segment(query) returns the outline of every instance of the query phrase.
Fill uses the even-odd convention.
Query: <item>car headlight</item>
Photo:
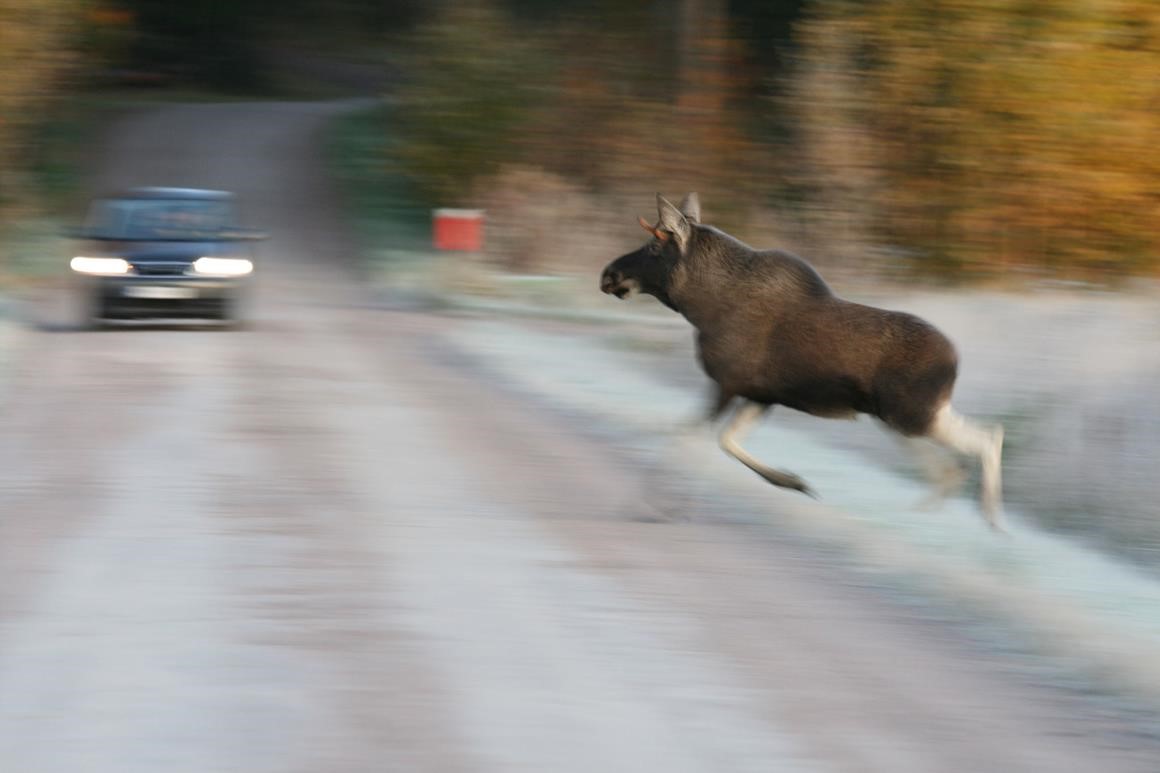
[[[79,273],[94,275],[121,275],[129,273],[132,268],[131,264],[121,258],[76,256],[70,262],[70,268]]]
[[[242,276],[252,273],[253,265],[249,259],[232,258],[202,257],[193,262],[193,270],[196,274],[219,276]]]

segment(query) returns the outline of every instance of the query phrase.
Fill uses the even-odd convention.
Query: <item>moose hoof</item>
[[[801,479],[795,478],[795,483],[788,487],[808,496],[816,500],[820,499],[819,495],[807,484],[803,481]]]
[[[793,490],[798,491],[818,500],[818,495],[809,486],[805,481],[796,475],[775,470],[766,470],[759,473],[763,479],[776,486]]]
[[[1002,509],[998,502],[988,501],[984,501],[983,510],[983,514],[986,521],[991,530],[998,534],[1008,534],[1004,525],[1002,515]]]

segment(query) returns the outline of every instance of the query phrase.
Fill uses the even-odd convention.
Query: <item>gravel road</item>
[[[1157,771],[1160,739],[1138,718],[994,647],[964,637],[953,615],[903,603],[866,585],[834,555],[802,545],[731,511],[727,496],[665,521],[682,500],[664,495],[664,470],[647,464],[615,436],[527,398],[474,366],[446,343],[478,322],[472,318],[376,308],[359,279],[318,150],[318,133],[340,104],[237,103],[162,107],[127,116],[103,153],[98,187],[144,184],[222,187],[240,193],[249,223],[268,229],[253,328],[242,331],[148,328],[83,333],[52,322],[66,305],[61,290],[39,299],[12,366],[0,417],[0,770],[73,773],[323,771],[965,771]]]

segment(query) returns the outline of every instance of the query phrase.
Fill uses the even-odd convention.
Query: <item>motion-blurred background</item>
[[[1160,4],[1153,0],[475,0],[204,0],[0,0],[0,770],[29,771],[665,770],[1156,771],[1160,693],[1160,401]],[[939,513],[915,512],[921,476],[873,422],[829,422],[778,410],[748,442],[757,456],[801,474],[824,496],[820,506],[774,490],[677,425],[702,410],[705,388],[685,322],[646,298],[625,305],[598,293],[599,268],[643,243],[636,216],[654,218],[654,191],[673,199],[698,190],[706,220],[755,246],[788,248],[812,261],[843,297],[918,313],[947,332],[963,355],[956,400],[965,413],[1006,425],[1005,492],[1015,537],[1005,542],[984,531],[975,509],[976,481]],[[237,192],[245,224],[262,230],[253,326],[234,332],[146,325],[93,333],[61,321],[73,226],[92,195],[134,184],[218,188]],[[432,210],[449,208],[484,212],[484,244],[470,252],[433,249]]]
[[[753,243],[772,239],[796,245],[831,269],[964,280],[1073,279],[1115,281],[1156,272],[1160,116],[1157,65],[1160,12],[1154,2],[1048,0],[1030,3],[898,0],[868,3],[821,0],[655,0],[637,3],[541,0],[418,3],[414,0],[246,0],[217,4],[170,3],[159,0],[4,0],[0,52],[5,77],[0,106],[0,192],[5,220],[42,203],[59,178],[61,119],[104,90],[211,91],[234,95],[316,93],[328,89],[389,95],[390,142],[365,172],[402,177],[423,202],[487,207],[496,231],[491,246],[498,261],[523,269],[600,263],[629,210],[654,190],[700,189],[720,225],[742,231]]]

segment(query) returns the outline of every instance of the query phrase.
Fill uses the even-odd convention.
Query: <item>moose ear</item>
[[[696,224],[701,222],[701,210],[698,193],[694,192],[689,192],[684,198],[679,206],[680,210],[689,221]]]
[[[689,221],[680,210],[658,193],[657,200],[659,219],[658,229],[671,233],[680,251],[684,253],[692,234],[692,227]]]

